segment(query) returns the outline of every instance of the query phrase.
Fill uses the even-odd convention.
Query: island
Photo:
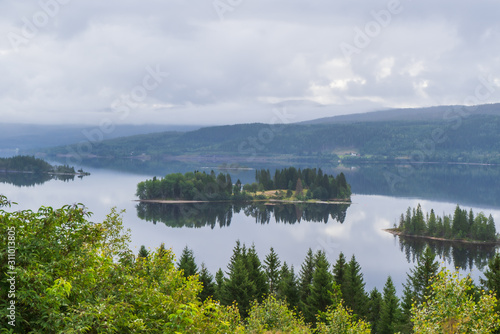
[[[391,229],[386,229],[387,232],[404,237],[416,237],[437,240],[479,244],[497,244],[499,241],[494,220],[491,214],[487,218],[483,212],[481,212],[475,216],[471,208],[469,211],[462,209],[457,205],[453,215],[445,215],[442,217],[436,215],[433,209],[424,215],[420,204],[415,208],[408,208],[405,214],[401,214],[398,226]]]
[[[84,176],[89,175],[91,173],[85,172],[81,169],[77,171],[68,165],[58,165],[54,166],[42,159],[31,156],[24,156],[21,155],[7,158],[0,158],[0,172],[5,173],[23,173],[38,174],[61,175]]]
[[[269,169],[256,170],[255,182],[244,184],[238,179],[234,184],[229,173],[221,173],[217,175],[212,169],[211,173],[196,171],[183,174],[179,173],[169,174],[162,178],[153,177],[153,179],[140,182],[137,186],[136,196],[143,202],[176,203],[222,201],[253,201],[286,202],[343,203],[350,203],[351,189],[343,173],[334,176],[326,174],[320,169],[313,168],[299,169],[290,167],[275,171],[272,176]]]

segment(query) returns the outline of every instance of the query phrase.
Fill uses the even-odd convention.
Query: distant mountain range
[[[337,162],[367,161],[454,162],[500,163],[500,104],[491,104],[470,108],[462,106],[445,106],[415,109],[398,109],[326,118],[302,123],[274,125],[258,123],[207,127],[189,131],[170,131],[116,138],[102,141],[92,142],[90,152],[77,145],[67,145],[43,150],[48,154],[54,156],[66,156],[70,154],[78,154],[80,158],[88,156],[95,157],[121,157],[147,159],[190,159],[195,160],[216,159],[222,162],[255,159],[267,160],[288,159],[299,161],[310,159],[326,159]]]

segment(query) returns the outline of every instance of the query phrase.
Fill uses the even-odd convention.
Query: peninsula
[[[480,244],[494,244],[499,242],[497,234],[494,220],[491,214],[487,218],[483,212],[481,212],[475,216],[471,208],[469,211],[462,209],[457,205],[453,215],[445,215],[442,217],[437,216],[433,209],[424,216],[420,203],[416,208],[408,208],[405,214],[401,214],[399,225],[391,229],[386,229],[387,232],[405,237],[416,237],[436,240]]]

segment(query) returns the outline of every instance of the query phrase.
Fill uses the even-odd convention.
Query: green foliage
[[[488,264],[488,268],[484,273],[485,278],[480,279],[481,283],[487,291],[491,292],[496,296],[497,300],[500,300],[500,253],[495,253],[494,257],[491,258]]]
[[[187,277],[195,275],[198,273],[198,268],[196,264],[194,255],[192,250],[185,246],[185,247],[182,252],[181,256],[178,263],[178,270],[182,270],[185,277]]]
[[[467,210],[462,210],[457,204],[453,217],[449,216],[439,217],[435,215],[434,210],[432,210],[426,221],[422,212],[420,204],[410,213],[412,208],[408,208],[406,215],[401,217],[398,229],[405,234],[412,235],[420,235],[438,237],[448,239],[465,239],[474,241],[493,242],[497,240],[495,223],[491,214],[487,219],[482,211],[475,218],[471,208],[468,214]]]
[[[460,278],[458,272],[452,273],[443,269],[437,276],[431,286],[432,292],[432,297],[428,297],[426,301],[420,305],[415,305],[412,309],[414,328],[415,333],[424,333],[429,334],[436,333],[491,333],[500,326],[499,316],[495,311],[495,307],[497,300],[493,294],[482,292],[477,301],[471,293],[472,283],[470,277]]]
[[[359,263],[357,262],[354,254],[353,254],[350,261],[347,264],[346,269],[345,285],[342,289],[343,294],[342,295],[346,304],[346,306],[353,310],[354,313],[362,316],[366,316],[367,309],[368,297],[365,290],[365,284]]]
[[[304,320],[289,309],[284,301],[277,300],[274,295],[270,295],[260,303],[253,302],[248,316],[246,320],[246,332],[251,333],[265,333],[274,332],[299,333],[310,333],[310,328],[304,322]]]
[[[279,277],[281,262],[278,256],[271,246],[270,253],[266,257],[264,261],[264,268],[268,286],[268,290],[270,294],[276,294],[278,288],[279,282]]]
[[[399,305],[399,300],[396,294],[396,290],[393,284],[391,277],[389,276],[384,287],[383,292],[383,298],[380,313],[380,319],[377,325],[377,333],[384,334],[391,334],[395,332],[399,325],[401,320],[401,311]]]
[[[370,326],[368,323],[362,320],[356,320],[357,317],[350,312],[340,301],[335,308],[331,307],[325,313],[320,316],[321,319],[318,324],[316,333],[321,334],[371,334]]]

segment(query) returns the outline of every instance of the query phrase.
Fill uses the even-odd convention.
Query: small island
[[[401,214],[399,225],[385,231],[399,236],[408,237],[417,237],[438,240],[468,243],[483,244],[496,244],[499,240],[496,231],[495,223],[491,214],[487,218],[483,212],[481,212],[475,216],[471,208],[468,212],[457,205],[453,215],[445,215],[442,217],[437,216],[433,209],[424,216],[420,203],[416,208],[408,208],[406,214]]]
[[[91,173],[85,172],[81,169],[76,172],[74,168],[67,165],[62,165],[54,166],[42,159],[31,156],[15,156],[8,158],[0,158],[0,172],[7,173],[22,173],[39,174],[62,175],[85,176]]]
[[[220,201],[253,201],[286,202],[342,203],[350,203],[351,189],[343,173],[334,176],[323,173],[322,169],[310,168],[302,170],[292,167],[274,171],[273,177],[268,169],[257,170],[254,184],[243,184],[239,179],[233,184],[230,174],[219,173],[217,176],[213,170],[209,173],[196,171],[183,174],[177,173],[167,175],[163,178],[155,178],[138,183],[136,194],[140,201],[145,202],[176,203]]]

